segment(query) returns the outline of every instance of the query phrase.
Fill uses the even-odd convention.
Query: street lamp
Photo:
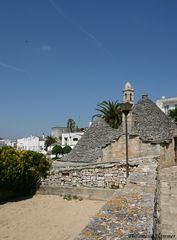
[[[129,170],[128,155],[128,130],[127,121],[127,117],[130,111],[133,104],[132,104],[128,102],[124,102],[126,103],[122,103],[121,106],[121,110],[125,116],[125,138],[126,142],[125,140],[126,154],[126,178],[128,178],[129,174]]]

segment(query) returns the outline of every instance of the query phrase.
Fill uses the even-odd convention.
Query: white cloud
[[[44,44],[41,46],[41,50],[44,51],[49,51],[47,52],[51,51],[52,48],[50,48],[52,47],[46,44]]]
[[[49,0],[49,1],[53,7],[54,8],[55,8],[59,15],[62,15],[60,16],[66,17],[66,13],[58,6],[55,4],[54,0]]]
[[[12,65],[7,64],[3,62],[0,62],[0,66],[6,68],[19,72],[27,72],[25,70]]]
[[[53,8],[57,11],[59,15],[69,20],[70,23],[77,28],[84,34],[94,42],[97,46],[98,47],[102,49],[107,54],[113,58],[114,58],[113,54],[109,51],[109,49],[105,47],[102,43],[95,35],[90,32],[79,23],[78,23],[72,19],[63,11],[61,7],[58,6],[58,2],[56,5],[55,0],[49,0],[49,1]]]

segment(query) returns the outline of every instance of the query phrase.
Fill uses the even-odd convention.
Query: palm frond
[[[94,115],[94,117],[97,116],[104,118],[107,123],[112,127],[114,128],[118,128],[120,126],[122,119],[122,114],[120,106],[120,103],[117,101],[102,101],[102,102],[97,104],[96,112],[97,110],[99,113]]]

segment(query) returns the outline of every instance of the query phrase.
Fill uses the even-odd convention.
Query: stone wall
[[[92,196],[100,190],[99,196],[96,196],[96,199],[109,199],[104,206],[89,222],[87,225],[76,239],[78,240],[109,239],[159,239],[158,237],[161,232],[158,224],[159,220],[159,180],[158,176],[160,157],[158,156],[147,156],[147,157],[128,159],[131,166],[128,180],[125,180],[125,162],[98,163],[96,164],[72,165],[73,163],[64,164],[58,163],[52,171],[50,176],[46,180],[42,182],[43,194],[56,194],[58,186],[63,186],[63,194],[66,194],[66,189],[71,195],[73,194],[80,195],[80,188],[83,192],[83,196],[89,196],[90,199],[94,199]],[[110,184],[114,182],[114,187],[117,180],[119,189],[114,190],[115,192],[110,192]],[[50,186],[49,192],[44,190],[49,186]],[[95,183],[96,188],[93,187]],[[120,188],[124,186],[121,190]]]
[[[128,144],[129,158],[134,158],[150,156],[155,155],[160,155],[161,147],[160,149],[160,144],[154,144],[141,141],[139,137],[130,135],[129,138]],[[115,141],[111,144],[103,149],[103,154],[102,161],[106,161],[118,159],[125,159],[125,136],[121,136],[118,140]]]
[[[173,167],[163,168],[165,169],[160,169],[159,174],[159,206],[158,217],[159,215],[158,223],[157,227],[158,233],[162,238],[160,239],[171,239],[176,240],[177,238],[177,208],[177,166],[171,166]]]
[[[99,188],[123,188],[123,187],[126,183],[126,170],[125,163],[115,162],[111,162],[113,163],[102,163],[74,166],[62,166],[54,167],[51,171],[49,176],[44,180],[42,180],[42,184],[41,185],[42,187],[47,186],[53,186],[51,187],[60,186],[85,187],[94,188],[94,187]],[[136,165],[132,165],[129,169],[130,173],[133,169]]]
[[[77,196],[78,199],[82,199],[97,200],[105,201],[111,198],[111,197],[115,192],[117,189],[96,188],[80,187],[62,186],[42,186],[38,189],[37,194],[46,195],[51,195],[66,196],[68,195],[73,196]]]
[[[160,152],[160,157],[161,161],[160,164],[161,168],[168,167],[176,165],[175,158],[174,139],[172,142],[168,143],[161,144],[160,147],[161,151]]]
[[[114,240],[123,239],[159,239],[156,232],[156,226],[157,220],[156,215],[157,190],[157,180],[158,167],[157,169],[159,158],[148,157],[143,159],[139,160],[139,164],[137,168],[130,174],[127,185],[121,190],[116,190],[114,195],[100,210],[89,222],[87,226],[83,230],[80,234],[75,240],[86,240],[100,239],[105,240],[110,239]]]
[[[129,158],[134,158],[150,156],[155,155],[160,155],[160,167],[162,168],[176,165],[175,158],[175,151],[174,140],[168,143],[163,143],[159,144],[144,142],[138,137],[129,135],[128,148],[128,152]],[[109,145],[106,147],[102,149],[102,159],[99,159],[99,161],[109,161],[107,162],[117,159],[117,160],[124,159],[125,159],[125,141],[124,137],[126,136],[120,136],[119,139],[113,142]]]

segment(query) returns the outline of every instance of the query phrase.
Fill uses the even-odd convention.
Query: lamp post
[[[128,178],[129,174],[129,170],[128,155],[128,128],[127,121],[127,117],[130,111],[133,104],[129,103],[130,102],[126,102],[121,104],[121,109],[123,113],[125,116],[125,141],[126,157],[126,178]]]

